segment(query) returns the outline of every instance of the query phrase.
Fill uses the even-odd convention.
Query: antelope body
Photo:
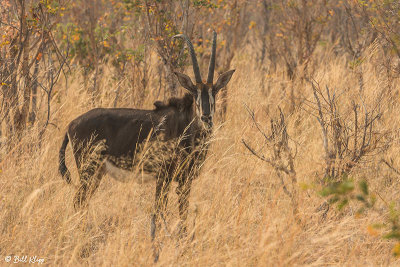
[[[213,84],[216,48],[216,35],[214,31],[211,57],[207,82],[203,83],[201,77],[195,53],[192,44],[186,35],[181,34],[173,37],[183,38],[186,42],[191,56],[196,82],[195,86],[187,75],[175,72],[180,84],[189,91],[181,98],[171,98],[167,103],[155,102],[154,110],[146,110],[122,108],[100,108],[94,109],[78,117],[69,124],[59,155],[59,171],[67,182],[71,183],[70,174],[65,164],[65,153],[68,142],[71,141],[72,148],[80,177],[80,185],[74,197],[74,205],[77,210],[86,205],[87,201],[97,188],[104,174],[115,168],[126,170],[132,170],[139,166],[146,172],[152,174],[156,180],[155,207],[151,225],[151,235],[154,240],[156,228],[159,224],[158,216],[166,210],[167,196],[171,181],[174,180],[178,182],[177,192],[178,196],[180,217],[183,223],[187,217],[188,199],[192,181],[206,156],[207,142],[212,130],[215,107],[215,97],[219,90],[228,84],[234,70],[223,73],[218,79],[217,83]]]

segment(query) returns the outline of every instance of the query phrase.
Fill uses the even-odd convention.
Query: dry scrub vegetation
[[[174,183],[170,195],[167,216],[159,237],[163,245],[158,265],[208,266],[213,265],[260,266],[281,265],[342,265],[353,266],[376,265],[400,265],[399,260],[393,254],[397,242],[382,237],[390,228],[391,205],[395,208],[399,203],[400,130],[399,80],[395,67],[398,41],[383,24],[368,28],[369,24],[362,21],[368,14],[379,22],[382,6],[364,12],[358,1],[344,1],[344,6],[330,6],[325,1],[321,16],[333,16],[312,28],[316,18],[308,19],[313,10],[306,11],[306,1],[254,1],[254,5],[245,1],[231,1],[236,5],[222,1],[175,1],[183,4],[168,5],[167,1],[145,1],[143,7],[155,8],[146,16],[138,15],[138,34],[146,31],[132,42],[139,54],[131,54],[122,65],[111,60],[115,55],[104,46],[83,56],[78,54],[73,42],[74,38],[86,38],[84,24],[78,37],[72,33],[71,43],[49,36],[42,49],[44,61],[36,78],[44,85],[26,98],[30,101],[35,97],[35,120],[26,119],[22,128],[15,115],[24,103],[25,66],[17,67],[15,88],[21,104],[4,105],[9,79],[5,70],[12,43],[4,39],[1,47],[2,95],[2,131],[0,153],[0,265],[5,264],[4,257],[8,255],[36,255],[45,259],[45,264],[67,266],[81,265],[130,266],[154,264],[150,234],[150,217],[153,207],[155,183],[119,183],[106,175],[86,210],[75,212],[72,200],[76,188],[67,185],[58,172],[58,153],[67,124],[77,116],[95,107],[132,107],[152,109],[154,101],[167,99],[170,94],[183,95],[183,90],[168,76],[172,68],[179,68],[192,77],[192,71],[187,59],[180,62],[172,44],[168,51],[160,42],[180,30],[191,34],[193,38],[211,38],[207,23],[214,23],[220,32],[217,56],[217,72],[230,68],[237,69],[225,93],[226,99],[218,98],[216,109],[221,111],[215,120],[215,138],[200,176],[193,182],[189,205],[188,230],[190,238],[179,240],[176,233],[179,218]],[[332,182],[343,182],[346,176],[354,181],[367,181],[370,193],[376,197],[375,206],[358,214],[362,202],[350,201],[339,210],[317,193]],[[185,8],[202,20],[214,17],[197,28],[191,19],[182,28],[160,31],[150,16],[166,16],[156,8]],[[206,68],[209,43],[196,45],[202,68]],[[70,147],[66,154],[67,165],[72,172],[73,184],[77,184],[78,176]],[[282,127],[273,133],[270,119],[279,124],[281,113],[285,116],[286,137],[282,135]],[[35,1],[21,1],[9,2],[9,10],[21,10],[21,4],[36,5]],[[356,20],[342,28],[336,26],[343,18],[332,17],[338,15]],[[369,141],[366,151],[361,151],[362,134],[366,128]],[[272,18],[264,14],[266,5],[278,6]],[[310,25],[298,30],[290,28],[289,18],[298,20],[296,25]],[[359,132],[354,134],[355,106],[358,111]],[[367,110],[369,119],[374,118],[373,127],[363,127]],[[268,161],[260,160],[243,145],[243,140],[259,155]],[[64,70],[52,86],[49,74],[56,76],[59,67]],[[335,96],[334,114],[330,110],[327,87],[331,98]],[[56,45],[68,60],[63,67],[63,60],[57,57]],[[59,8],[49,15],[48,20],[55,19],[63,9]],[[289,40],[279,40],[280,32],[291,36]],[[131,40],[106,40],[124,44]],[[10,39],[20,33],[9,30]],[[289,23],[279,29],[279,20]],[[302,40],[307,48],[297,48]],[[326,130],[327,150],[322,129]],[[378,230],[373,224],[386,224]],[[34,64],[27,71],[34,75]],[[278,8],[280,4],[287,5],[287,10]],[[47,98],[51,107],[48,118]],[[341,127],[341,137],[334,134]],[[339,158],[338,146],[344,151]],[[296,13],[296,7],[305,14]],[[320,110],[316,96],[321,100]],[[63,17],[74,16],[67,12]],[[147,46],[138,48],[141,42]]]

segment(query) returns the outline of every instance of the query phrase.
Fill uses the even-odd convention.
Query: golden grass
[[[291,203],[272,168],[250,155],[241,143],[242,138],[261,146],[262,141],[244,108],[244,103],[254,110],[257,119],[265,128],[269,127],[269,116],[275,116],[279,104],[288,115],[289,105],[289,88],[293,85],[299,102],[302,95],[311,100],[312,91],[308,84],[291,84],[279,70],[264,77],[259,68],[253,65],[256,56],[245,49],[234,60],[235,73],[229,87],[227,120],[216,132],[216,139],[200,176],[193,184],[190,199],[188,225],[189,235],[194,234],[193,242],[179,242],[174,235],[169,236],[179,223],[175,183],[170,193],[167,221],[168,232],[164,228],[158,233],[163,246],[158,265],[210,266],[221,265],[239,266],[314,265],[320,266],[335,265],[357,266],[372,265],[399,265],[400,261],[391,255],[394,242],[383,239],[367,228],[373,223],[382,222],[388,212],[385,203],[379,199],[375,209],[359,217],[355,216],[356,203],[352,203],[341,213],[332,207],[324,220],[317,208],[325,201],[317,194],[318,182],[323,170],[323,150],[320,130],[317,121],[306,109],[298,108],[287,117],[289,134],[298,144],[298,153],[295,160],[298,184],[309,184],[310,189],[299,190],[299,222],[292,214]],[[108,79],[107,70],[103,75],[99,98],[92,104],[79,75],[73,76],[65,96],[62,81],[58,86],[59,95],[54,98],[52,105],[54,112],[52,120],[60,129],[49,125],[41,146],[37,145],[38,127],[32,128],[7,156],[2,150],[0,181],[1,196],[0,211],[0,265],[4,264],[4,255],[22,255],[43,257],[46,264],[67,266],[84,265],[124,266],[153,265],[150,235],[150,216],[153,205],[155,184],[119,183],[106,175],[86,211],[75,213],[72,203],[75,188],[66,184],[58,173],[58,153],[67,123],[80,114],[96,106],[112,107],[117,84]],[[393,158],[396,166],[400,166],[398,130],[400,108],[396,97],[400,88],[398,80],[394,80],[382,106],[383,116],[377,129],[394,131],[394,142],[387,152],[369,157],[368,162],[355,168],[350,175],[355,179],[367,178],[373,192],[378,192],[387,202],[398,201],[398,176],[380,163],[382,157]],[[334,88],[340,97],[340,107],[344,114],[349,114],[351,101],[357,98],[357,75],[347,67],[345,59],[328,52],[318,51],[319,61],[314,77],[323,86]],[[377,52],[371,51],[371,56],[362,65],[365,78],[365,97],[367,104],[373,104],[377,94],[387,86],[384,71],[374,62]],[[72,173],[73,182],[77,184],[77,173],[69,147],[67,153],[67,165]],[[132,95],[128,92],[121,95],[118,106],[131,106]],[[141,108],[150,108],[155,98],[147,98]]]

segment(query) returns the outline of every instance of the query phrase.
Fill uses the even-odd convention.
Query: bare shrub
[[[317,114],[315,116],[319,123],[322,136],[325,162],[324,178],[329,181],[336,180],[344,174],[348,174],[356,165],[362,162],[365,158],[373,153],[380,148],[381,143],[384,133],[376,131],[376,125],[382,114],[379,109],[379,103],[380,99],[377,100],[376,106],[369,110],[363,100],[361,95],[358,101],[352,101],[351,105],[353,118],[349,118],[345,115],[345,111],[339,109],[337,94],[326,85],[324,92],[316,81],[310,81],[312,88],[315,102],[313,107]]]
[[[270,128],[268,134],[264,131],[256,120],[254,112],[247,107],[246,107],[252,121],[259,133],[263,136],[268,156],[264,155],[263,148],[256,150],[242,138],[242,142],[247,149],[256,157],[274,168],[275,172],[280,180],[284,191],[291,199],[294,214],[298,213],[297,184],[297,179],[294,164],[295,155],[289,145],[289,140],[290,138],[287,132],[287,126],[284,115],[281,109],[279,107],[279,118],[272,118],[270,122]],[[289,180],[291,186],[288,188],[286,180]]]

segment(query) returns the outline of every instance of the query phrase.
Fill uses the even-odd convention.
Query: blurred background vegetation
[[[50,103],[55,96],[64,94],[68,89],[68,81],[76,70],[82,71],[86,88],[95,102],[105,65],[112,67],[109,76],[123,84],[123,90],[130,90],[134,96],[132,105],[139,106],[148,95],[153,94],[160,98],[178,94],[178,85],[172,71],[183,68],[190,63],[182,45],[172,40],[172,35],[185,32],[193,41],[202,65],[208,64],[210,32],[213,28],[219,33],[217,72],[229,70],[233,58],[247,42],[255,47],[258,55],[257,60],[251,63],[262,69],[266,77],[279,66],[284,66],[285,73],[292,81],[302,81],[311,76],[320,63],[313,55],[317,49],[333,50],[337,54],[347,56],[349,70],[358,74],[361,88],[363,83],[362,64],[368,49],[372,44],[383,53],[380,64],[386,66],[388,79],[394,79],[400,70],[400,41],[399,2],[392,0],[364,1],[360,0],[335,1],[323,0],[260,0],[256,1],[194,0],[165,1],[161,0],[115,0],[111,1],[97,0],[84,1],[48,0],[3,0],[0,19],[1,38],[0,43],[1,123],[6,125],[2,135],[19,134],[30,125],[37,123],[47,125],[51,120],[50,104],[46,110],[46,101]],[[55,92],[53,88],[61,76],[65,81],[65,87]],[[295,92],[292,88],[291,92],[292,110],[296,107]],[[158,78],[157,84],[150,84],[150,78]],[[150,71],[151,64],[158,65]],[[226,90],[221,97],[226,98]],[[157,58],[152,60],[155,53]]]

